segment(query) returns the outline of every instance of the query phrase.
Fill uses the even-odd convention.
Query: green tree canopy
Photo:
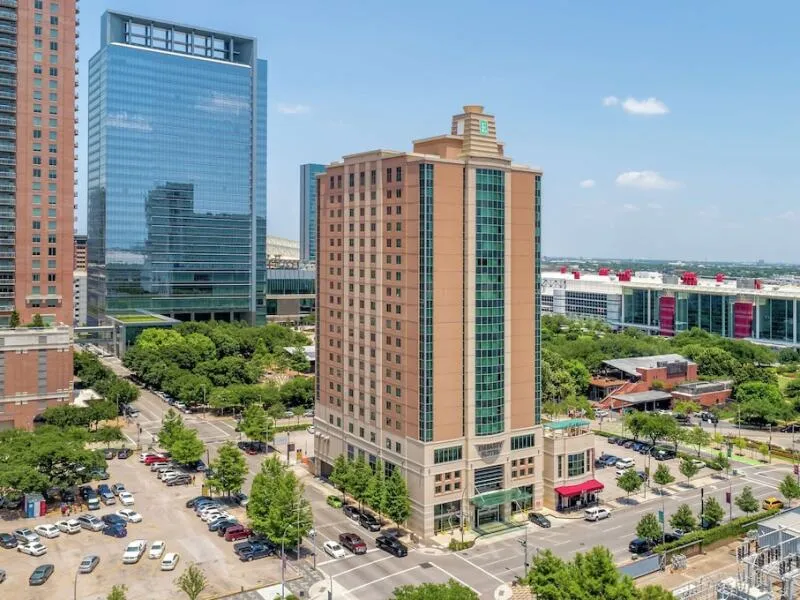
[[[202,592],[207,588],[208,581],[204,573],[196,564],[192,563],[187,568],[175,581],[175,585],[186,594],[189,600],[197,600]]]
[[[699,426],[695,426],[688,430],[684,438],[686,443],[696,447],[697,456],[700,457],[701,448],[710,444],[711,438],[710,434],[701,427]]]
[[[661,525],[654,513],[645,513],[638,522],[636,529],[637,536],[643,539],[653,541],[661,539],[663,533]]]
[[[257,404],[251,404],[244,410],[240,424],[241,431],[251,440],[261,442],[272,441],[274,433],[274,423],[261,406]]]
[[[344,502],[346,492],[350,491],[353,474],[353,463],[347,459],[346,455],[340,454],[335,459],[329,478],[330,482],[338,489],[342,492]]]
[[[790,502],[800,497],[800,485],[794,475],[787,474],[781,482],[779,488],[780,493]]]
[[[719,503],[715,498],[711,497],[705,501],[703,513],[703,518],[706,523],[712,527],[714,527],[720,524],[724,518],[725,514],[723,509]]]
[[[205,447],[203,443],[199,438],[196,430],[184,428],[178,432],[170,448],[172,458],[179,464],[191,464],[195,463],[201,459],[205,451]]]
[[[174,442],[185,428],[182,417],[174,409],[169,408],[162,418],[162,426],[158,434],[159,444],[164,448],[170,451]]]
[[[669,523],[675,529],[680,529],[684,531],[689,531],[694,530],[697,526],[697,520],[689,505],[684,503],[679,506],[675,513],[670,516]]]
[[[235,445],[231,442],[227,442],[220,447],[217,456],[209,466],[214,474],[206,480],[212,489],[228,494],[241,490],[247,476],[248,470],[247,464],[245,458]]]
[[[399,526],[404,523],[410,515],[411,509],[410,501],[406,481],[402,476],[399,469],[395,468],[386,482],[386,494],[387,500],[385,510],[387,516]]]
[[[108,595],[106,600],[127,600],[127,588],[124,584],[122,585],[114,585]]]
[[[459,583],[451,578],[448,583],[442,584],[426,583],[414,586],[410,585],[405,585],[395,589],[392,596],[392,600],[478,600],[479,596],[474,590]]]
[[[734,498],[734,502],[739,509],[748,514],[757,512],[759,509],[759,502],[753,494],[751,486],[745,486],[740,494]]]
[[[662,462],[657,467],[654,473],[653,477],[653,481],[657,484],[663,487],[672,483],[675,479],[670,470],[668,466]]]
[[[618,487],[627,493],[628,496],[640,489],[642,485],[642,481],[641,479],[634,469],[627,469],[617,480]]]
[[[687,478],[687,482],[698,473],[701,467],[698,465],[691,459],[685,457],[681,459],[679,467],[680,472]]]

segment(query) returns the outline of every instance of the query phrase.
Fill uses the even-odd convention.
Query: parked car
[[[621,459],[615,455],[605,454],[601,456],[600,460],[602,460],[605,466],[609,467],[614,465]]]
[[[616,444],[618,438],[614,436],[610,436],[607,438],[607,442],[610,444]]]
[[[275,553],[276,550],[274,546],[270,544],[261,542],[250,542],[247,546],[242,548],[238,551],[239,559],[244,562],[247,562],[270,556]]]
[[[169,458],[165,456],[157,454],[148,454],[144,460],[144,464],[150,466],[154,464],[160,463],[164,463],[169,462]]]
[[[249,501],[249,499],[247,495],[240,491],[233,494],[232,498],[239,506],[246,507]]]
[[[17,548],[18,552],[19,552],[33,556],[42,556],[47,552],[47,548],[43,544],[39,542],[29,542],[20,544]]]
[[[45,584],[52,575],[54,571],[54,565],[50,564],[44,564],[36,567],[29,578],[29,586],[37,586]]]
[[[408,555],[408,550],[406,546],[394,537],[386,535],[381,535],[376,538],[376,543],[377,547],[392,554],[397,557],[404,557]]]
[[[142,516],[134,510],[130,509],[120,509],[116,514],[121,517],[127,522],[132,523],[140,523],[142,520]]]
[[[674,532],[664,532],[663,539],[664,543],[668,543],[676,541],[680,539],[682,535],[678,533],[678,529]],[[656,540],[659,541],[661,540]]]
[[[13,531],[13,534],[17,540],[21,543],[25,543],[38,542],[40,538],[35,532],[28,528],[20,528]]]
[[[90,514],[86,514],[78,517],[77,520],[82,528],[92,531],[100,531],[106,527],[106,524],[102,520],[95,516]]]
[[[238,520],[230,516],[222,516],[219,518],[210,520],[208,523],[208,530],[211,532],[219,532],[220,527],[224,527],[231,526],[235,524],[238,524]]]
[[[648,475],[647,472],[640,470],[636,471],[636,472],[639,477],[643,482],[647,480],[648,479]]]
[[[343,533],[339,535],[339,544],[354,554],[365,554],[367,550],[367,546],[363,539],[357,533]]]
[[[116,524],[108,526],[104,529],[102,533],[111,537],[122,538],[127,537],[127,527],[123,524]]]
[[[108,449],[103,450],[103,455],[106,460],[110,460],[114,459],[117,453],[115,449],[110,448],[106,448]]]
[[[313,417],[314,417],[314,410],[308,410],[303,413],[303,416],[308,418]]]
[[[17,547],[19,543],[17,539],[11,534],[7,533],[0,533],[0,547],[7,549],[12,549]]]
[[[251,530],[240,524],[236,524],[226,529],[224,533],[224,537],[225,541],[236,541],[246,539],[252,534],[252,530]]]
[[[132,506],[135,502],[135,497],[129,491],[121,490],[118,496],[121,504],[124,506]]]
[[[204,500],[209,501],[213,500],[210,497],[206,496],[197,496],[189,500],[185,503],[186,508],[193,508],[197,502],[203,501]]]
[[[653,541],[637,537],[629,543],[629,551],[634,554],[643,554],[651,551],[655,545]]]
[[[192,482],[192,476],[188,474],[180,474],[180,475],[167,479],[165,483],[167,486],[190,485]]]
[[[118,496],[120,492],[121,492],[125,491],[125,487],[124,484],[120,483],[116,483],[111,486],[111,492]]]
[[[133,453],[133,451],[129,449],[125,448],[123,448],[118,451],[117,456],[118,459],[126,459],[130,457]]]
[[[118,515],[113,513],[102,515],[101,520],[108,526],[126,526],[127,521]]]
[[[627,440],[621,445],[624,447],[628,449],[632,448],[635,442],[632,440]]]
[[[50,539],[54,538],[59,537],[60,531],[58,527],[52,524],[43,524],[35,527],[34,530],[39,536]]]
[[[151,559],[157,559],[161,558],[165,550],[166,546],[165,541],[161,540],[157,540],[152,543],[149,550],[148,557]]]
[[[800,423],[790,423],[780,428],[779,431],[785,433],[796,433],[800,432]]]
[[[631,468],[635,466],[635,461],[631,458],[622,458],[617,461],[615,466],[619,469],[626,469]]]
[[[670,449],[656,448],[652,448],[651,455],[658,461],[663,461],[675,458],[676,454],[674,450]]]
[[[344,505],[343,510],[344,514],[349,518],[355,521],[358,521],[360,516],[360,511],[356,506],[352,505]]]
[[[706,465],[705,461],[698,459],[692,459],[691,462],[693,465],[699,469],[706,467]]]
[[[75,501],[75,495],[72,490],[64,488],[60,490],[60,495],[62,502],[69,504],[73,504]]]
[[[161,562],[160,569],[163,571],[170,571],[174,570],[177,565],[179,561],[180,555],[174,552],[170,552],[165,555]]]
[[[370,513],[362,512],[359,517],[359,524],[363,527],[369,531],[375,532],[380,531],[382,526],[382,522],[376,517]]]
[[[134,540],[128,544],[123,554],[122,562],[125,564],[133,564],[139,561],[146,549],[148,543],[144,540]]]
[[[775,497],[769,497],[764,499],[762,503],[762,510],[782,509],[784,507],[784,503]]]
[[[650,454],[652,448],[652,444],[646,443],[641,443],[638,452],[643,455],[647,455]]]
[[[592,507],[584,511],[585,520],[590,521],[598,521],[604,519],[609,518],[611,513],[608,509],[599,507]]]
[[[79,566],[79,572],[83,574],[87,574],[92,572],[100,562],[100,558],[96,555],[87,555],[83,557],[83,558]]]
[[[551,528],[551,523],[547,517],[540,513],[532,512],[528,514],[529,520],[540,527],[545,528]]]
[[[324,543],[323,546],[324,551],[331,557],[336,559],[345,557],[347,554],[344,548],[335,541],[329,540]]]
[[[107,480],[111,477],[106,470],[97,468],[99,469],[92,469],[89,473],[92,480]]]
[[[343,502],[341,496],[332,495],[328,495],[326,501],[328,505],[338,509],[343,506]]]
[[[116,504],[116,500],[115,496],[108,485],[104,484],[99,485],[97,490],[100,497],[102,501],[105,505],[111,505]]]
[[[159,454],[155,452],[149,451],[146,452],[144,452],[140,453],[139,458],[139,462],[148,464],[147,463],[147,461],[148,457],[155,456],[159,456]]]

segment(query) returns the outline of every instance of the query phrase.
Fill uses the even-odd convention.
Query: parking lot
[[[114,584],[126,584],[128,600],[157,600],[177,597],[174,581],[189,564],[196,563],[205,573],[209,581],[205,596],[272,584],[280,580],[280,561],[276,558],[268,558],[249,563],[240,562],[232,550],[232,544],[210,531],[192,510],[185,508],[186,500],[201,493],[202,476],[198,476],[195,485],[166,487],[135,455],[127,460],[110,460],[108,470],[111,477],[106,483],[122,482],[135,498],[134,509],[142,515],[143,522],[128,524],[128,536],[120,539],[85,530],[71,536],[62,532],[58,538],[42,540],[48,552],[40,557],[32,557],[13,550],[0,549],[0,568],[5,569],[9,578],[2,585],[3,597],[37,600],[73,597],[67,590],[72,590],[78,566],[83,556],[93,553],[101,558],[94,573],[77,575],[77,599],[104,600]],[[181,561],[173,572],[161,572],[159,560],[148,559],[147,552],[137,564],[122,565],[122,555],[127,544],[136,539],[166,541],[166,552],[179,552]],[[0,531],[8,532],[21,527],[31,528],[44,523],[53,523],[62,517],[57,510],[44,518],[0,521]],[[35,566],[51,563],[56,569],[49,581],[40,587],[29,587],[28,579]],[[118,504],[91,512],[97,516],[102,516],[123,508]],[[244,521],[244,509],[236,507],[229,510],[240,519]],[[287,577],[293,574],[287,569]]]

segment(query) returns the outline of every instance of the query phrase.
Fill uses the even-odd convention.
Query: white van
[[[610,517],[610,511],[605,508],[596,507],[592,507],[585,510],[585,520],[590,521],[598,521]]]

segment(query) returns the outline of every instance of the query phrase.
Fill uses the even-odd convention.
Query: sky
[[[450,118],[466,104],[482,104],[497,120],[498,135],[514,161],[543,168],[543,255],[786,262],[800,262],[800,83],[799,2],[778,0],[756,4],[739,0],[673,0],[666,2],[566,0],[416,1],[389,4],[350,0],[306,0],[299,2],[271,0],[80,0],[79,231],[85,231],[86,191],[86,123],[88,60],[99,48],[100,15],[107,8],[257,37],[259,57],[269,60],[268,165],[268,233],[299,240],[299,165],[308,162],[329,163],[346,154],[380,148],[410,151],[412,140],[449,132]]]

